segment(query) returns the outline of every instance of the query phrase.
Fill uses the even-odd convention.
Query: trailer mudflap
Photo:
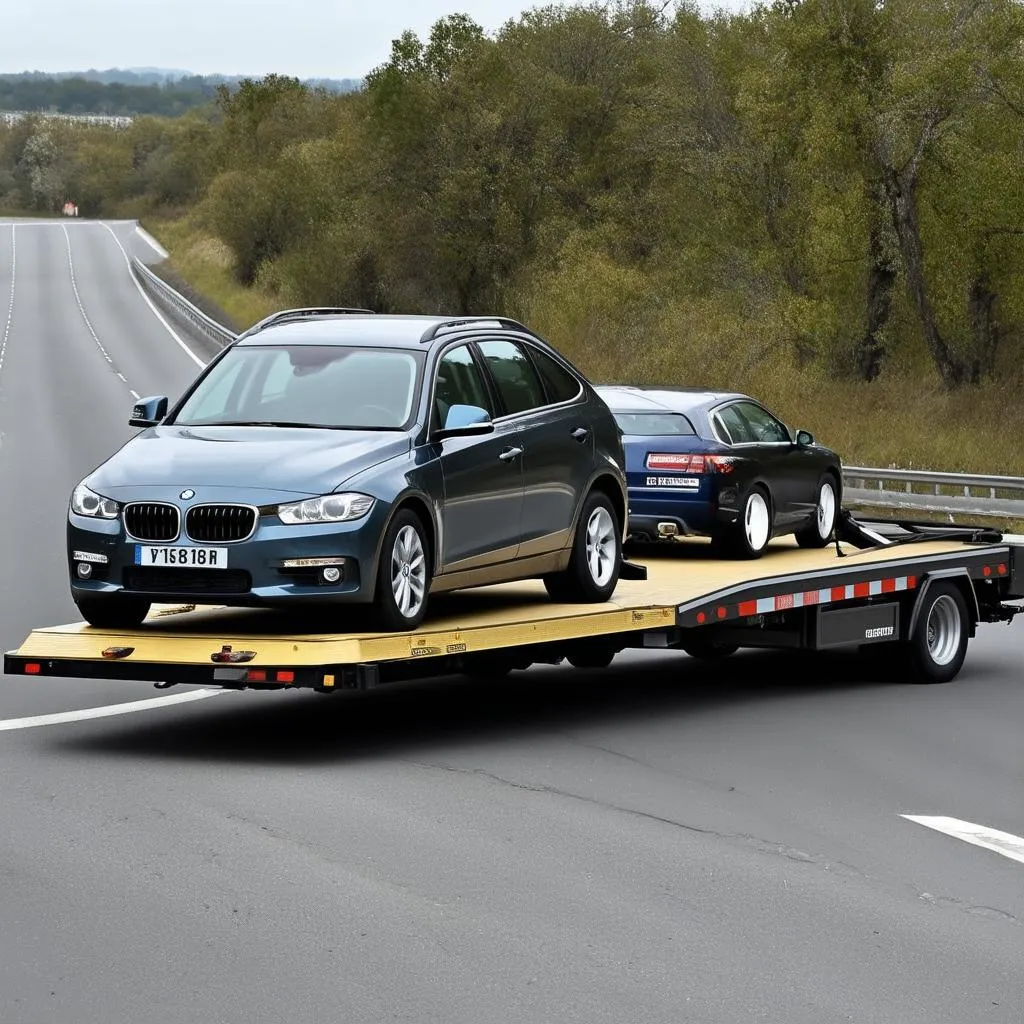
[[[895,641],[900,638],[901,608],[899,602],[893,601],[846,608],[819,607],[810,621],[809,647],[816,650]]]

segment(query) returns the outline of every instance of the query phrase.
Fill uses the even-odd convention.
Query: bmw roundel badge
[[[186,489],[180,493],[180,498],[184,500],[189,500],[195,496],[194,490],[190,489]]]

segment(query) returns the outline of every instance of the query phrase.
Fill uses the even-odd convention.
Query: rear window
[[[649,436],[692,435],[696,433],[690,421],[683,414],[643,412],[639,413],[614,413],[615,418],[622,432],[627,435]]]

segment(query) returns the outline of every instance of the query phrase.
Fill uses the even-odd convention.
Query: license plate
[[[201,568],[217,569],[226,568],[228,564],[228,548],[218,547],[153,546],[135,545],[135,564],[142,566]]]
[[[646,487],[653,488],[664,488],[686,490],[698,490],[700,485],[700,481],[698,477],[677,477],[655,476],[646,476]]]

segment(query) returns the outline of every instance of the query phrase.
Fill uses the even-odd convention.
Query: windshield
[[[645,413],[614,413],[614,417],[623,433],[627,435],[648,436],[683,435],[694,435],[695,431],[689,420],[681,414],[669,413]]]
[[[422,354],[401,350],[323,345],[269,346],[239,346],[228,352],[195,387],[172,421],[179,425],[241,425],[304,426],[343,429],[403,429],[411,418]]]

